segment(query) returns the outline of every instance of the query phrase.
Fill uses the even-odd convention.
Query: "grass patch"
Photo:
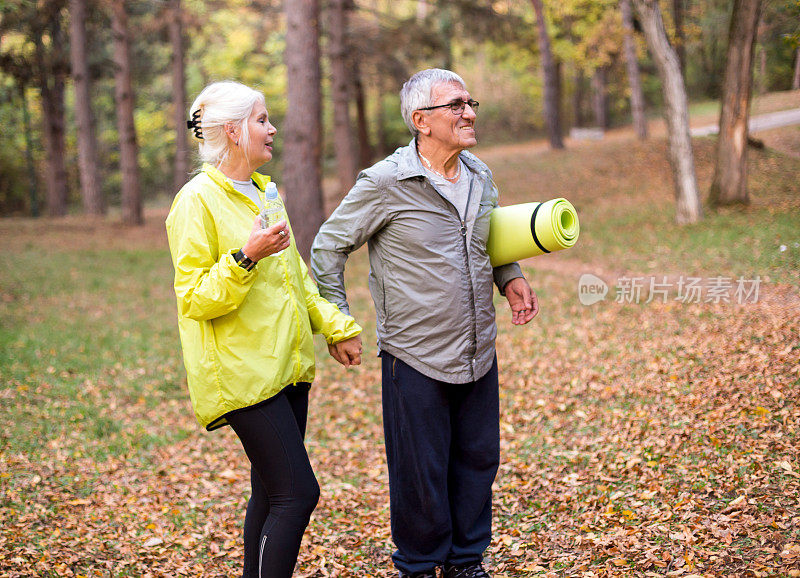
[[[149,412],[167,401],[183,400],[185,394],[180,357],[176,356],[177,331],[168,283],[171,266],[162,251],[96,252],[54,253],[46,256],[47,275],[27,265],[22,255],[5,253],[0,258],[0,265],[7,273],[0,281],[3,305],[0,309],[0,347],[8,354],[0,357],[0,373],[5,393],[0,400],[4,413],[15,418],[9,421],[3,435],[4,451],[29,453],[32,457],[51,450],[47,445],[57,441],[75,451],[87,452],[97,458],[175,439],[170,428],[161,427],[159,415]]]

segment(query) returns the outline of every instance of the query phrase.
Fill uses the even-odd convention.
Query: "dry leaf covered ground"
[[[524,262],[543,311],[528,327],[512,327],[506,305],[497,297],[501,375],[502,465],[495,486],[495,532],[486,563],[497,576],[800,576],[800,463],[798,456],[800,365],[800,160],[780,150],[751,151],[752,206],[710,214],[702,224],[678,229],[672,225],[671,185],[663,142],[638,143],[623,139],[552,152],[522,148],[476,150],[493,167],[505,204],[565,195],[577,206],[583,227],[579,245],[569,251]],[[237,576],[240,572],[242,515],[249,490],[247,461],[232,431],[201,432],[191,415],[179,349],[162,210],[152,210],[145,229],[122,229],[109,222],[8,220],[0,222],[3,273],[0,279],[0,416],[0,576]],[[367,329],[365,365],[345,372],[318,349],[318,376],[314,385],[307,443],[323,491],[304,542],[296,576],[391,576],[387,477],[382,446],[379,366],[374,346],[374,320],[366,284],[367,264],[363,249],[352,258],[347,273],[354,313]],[[578,280],[588,272],[608,285],[606,299],[588,306],[579,301]],[[713,139],[696,140],[701,187],[709,186]],[[780,129],[772,141],[798,147],[798,131]],[[688,278],[700,279],[698,302],[685,298]],[[735,292],[738,282],[750,289],[758,278],[758,295]],[[43,258],[41,266],[25,264],[29,253]]]

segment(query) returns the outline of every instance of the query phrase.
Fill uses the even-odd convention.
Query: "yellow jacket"
[[[198,422],[210,431],[227,424],[225,413],[254,405],[275,395],[289,384],[313,381],[315,368],[312,333],[322,333],[330,344],[358,335],[362,328],[350,317],[320,296],[294,243],[279,255],[271,255],[263,259],[249,272],[237,264],[231,255],[242,247],[249,236],[258,208],[249,198],[235,190],[230,180],[216,168],[206,164],[200,173],[185,185],[176,196],[166,221],[169,244],[175,271],[174,285],[177,301],[179,328],[191,399]],[[270,177],[253,173],[253,181],[262,192]]]

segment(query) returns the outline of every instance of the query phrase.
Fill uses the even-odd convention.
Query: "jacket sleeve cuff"
[[[338,328],[326,336],[326,342],[331,345],[349,339],[358,335],[362,332],[362,327],[356,322],[354,318],[347,314],[347,315],[342,326]]]
[[[239,250],[235,249],[231,252],[227,252],[223,257],[220,264],[225,267],[230,273],[233,279],[243,284],[247,283],[255,274],[255,267],[249,271],[239,265],[232,255]]]
[[[524,276],[518,263],[514,262],[509,264],[504,265],[493,268],[493,273],[494,281],[498,288],[501,295],[505,295],[504,289],[508,282],[515,278],[524,277]]]

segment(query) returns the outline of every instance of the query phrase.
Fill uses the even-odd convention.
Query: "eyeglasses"
[[[462,100],[455,100],[445,104],[421,108],[417,110],[432,110],[440,108],[449,107],[451,112],[456,115],[460,115],[464,112],[466,105],[470,106],[474,112],[477,112],[480,103],[472,99],[466,101]]]

